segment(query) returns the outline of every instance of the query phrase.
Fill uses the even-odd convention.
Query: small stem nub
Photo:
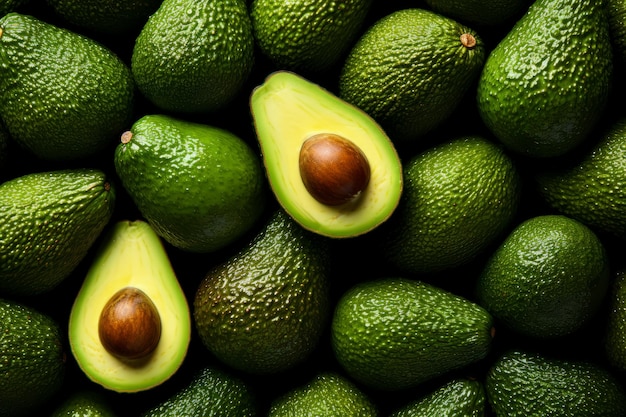
[[[465,47],[469,49],[471,49],[475,47],[477,42],[475,38],[472,34],[468,33],[463,33],[460,37],[461,44]]]

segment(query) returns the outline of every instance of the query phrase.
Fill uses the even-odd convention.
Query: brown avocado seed
[[[99,321],[99,334],[100,340],[105,349],[113,355],[122,359],[141,359],[153,352],[159,342],[161,331],[161,322],[159,314],[153,302],[143,291],[133,287],[126,287],[114,294],[104,307],[101,313]]]
[[[303,142],[299,157],[299,168],[301,177],[307,191],[318,201],[323,204],[333,206],[344,204],[354,199],[367,187],[370,179],[370,168],[368,160],[362,151],[352,142],[338,135],[332,134],[315,134]]]

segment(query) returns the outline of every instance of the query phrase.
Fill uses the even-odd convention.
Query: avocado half
[[[131,221],[120,221],[114,225],[103,242],[101,248],[88,272],[72,307],[69,322],[69,339],[71,350],[79,366],[89,379],[110,390],[118,392],[137,392],[155,387],[171,377],[179,368],[187,353],[191,332],[191,320],[187,301],[159,237],[147,223],[141,220]],[[102,314],[119,292],[129,288],[140,291],[143,296],[151,301],[152,311],[158,318],[157,323],[158,337],[147,353],[134,358],[119,355],[120,348],[114,351],[106,348],[101,335]],[[143,332],[130,332],[129,343],[140,339]],[[128,330],[129,326],[119,325],[119,329]]]
[[[292,72],[286,71],[276,71],[268,76],[263,83],[253,90],[250,100],[250,107],[269,183],[279,203],[291,217],[306,229],[325,236],[336,238],[346,238],[363,234],[375,228],[389,218],[397,206],[403,187],[402,166],[394,145],[382,128],[364,111],[344,101],[326,89]],[[344,139],[362,154],[367,162],[368,182],[354,197],[340,204],[329,204],[315,197],[305,183],[301,172],[301,151],[306,141],[315,136],[330,136]],[[325,165],[321,171],[327,176],[336,171],[340,176],[353,171],[340,157],[334,167]],[[330,178],[328,182],[340,182],[343,178]]]

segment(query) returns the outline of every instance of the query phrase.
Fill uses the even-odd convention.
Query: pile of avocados
[[[625,416],[626,412],[626,116],[621,98],[626,91],[626,0],[144,0],[0,0],[0,417],[47,416],[137,417],[412,417]]]

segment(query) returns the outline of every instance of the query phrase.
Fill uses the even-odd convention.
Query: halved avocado
[[[176,372],[185,358],[190,340],[191,324],[188,303],[160,239],[150,226],[142,220],[130,221],[117,222],[110,231],[87,274],[71,310],[69,322],[69,340],[72,352],[79,366],[88,378],[106,388],[118,392],[136,392],[146,390],[161,384]]]
[[[288,71],[278,71],[269,75],[263,84],[255,88],[251,95],[250,107],[269,183],[279,203],[291,217],[308,230],[330,237],[343,238],[361,235],[373,229],[388,219],[397,206],[403,187],[402,166],[395,148],[383,129],[366,113],[341,99],[321,86]]]

